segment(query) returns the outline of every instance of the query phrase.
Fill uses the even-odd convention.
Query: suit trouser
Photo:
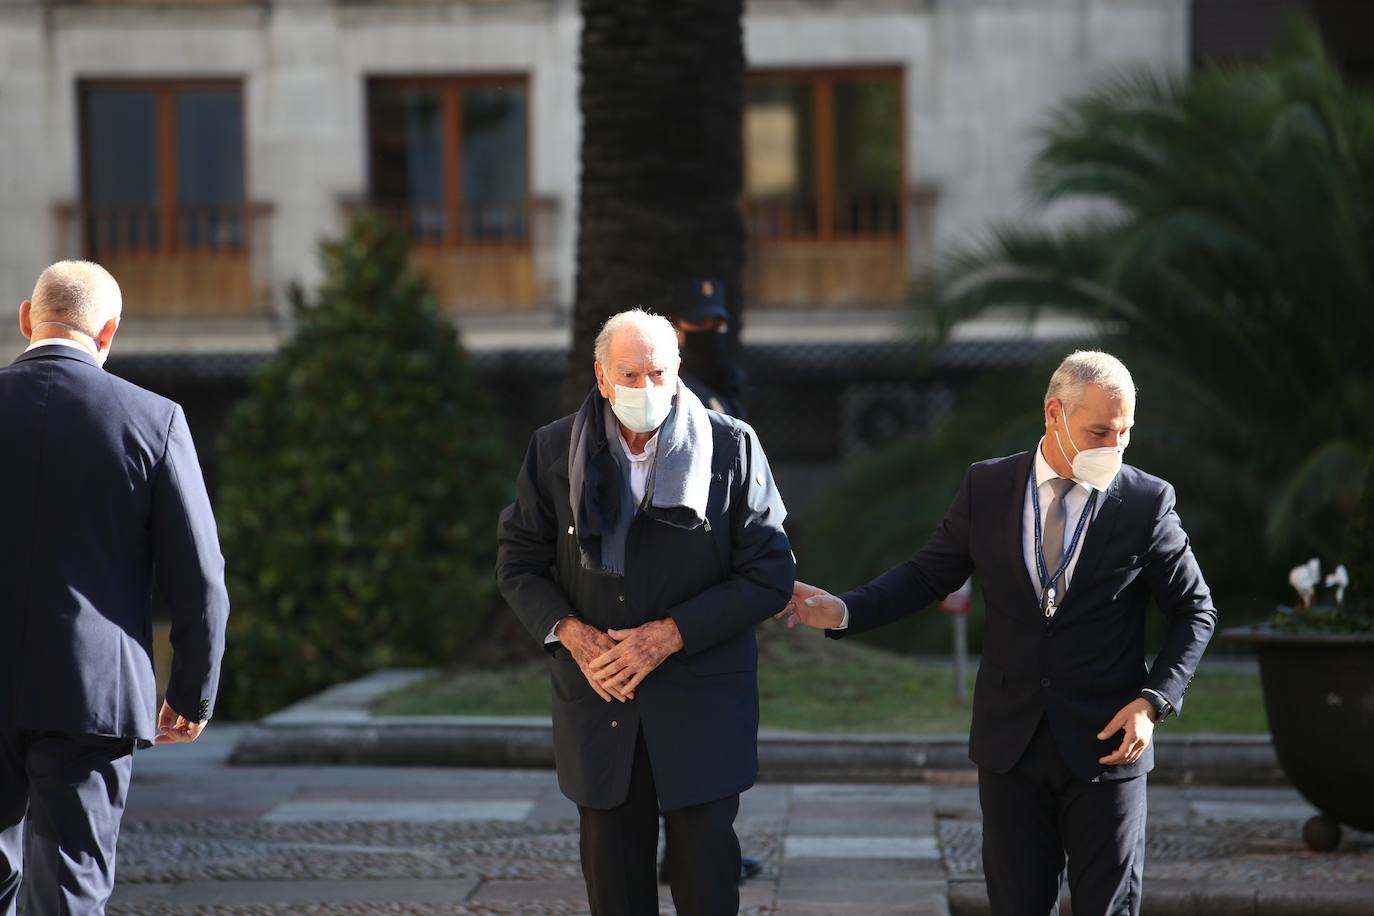
[[[1001,774],[979,769],[979,791],[984,820],[983,863],[993,916],[1046,916],[1058,913],[1058,898],[1067,856],[1067,875],[1074,916],[1136,916],[1140,914],[1145,845],[1146,780],[1143,776],[1117,781],[1086,782],[1073,773],[1059,753],[1047,722],[1043,718],[1026,752],[1009,772]]]
[[[15,916],[17,900],[21,897],[25,916],[78,916],[102,914],[113,888],[116,843],[129,785],[134,744],[132,739],[0,728],[0,915]]]
[[[659,803],[642,730],[637,737],[627,799],[618,807],[605,810],[579,806],[581,860],[592,916],[658,916],[657,858]],[[738,794],[708,803],[664,812],[671,859],[668,865],[672,898],[679,916],[736,916],[739,904],[738,882],[741,853],[733,825],[739,806]]]

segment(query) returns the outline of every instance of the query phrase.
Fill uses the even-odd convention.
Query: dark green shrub
[[[299,330],[256,380],[254,393],[238,405],[225,426],[218,516],[234,606],[225,669],[225,715],[257,716],[319,689],[380,667],[443,664],[468,642],[494,609],[494,525],[514,474],[496,420],[452,329],[437,313],[432,291],[408,265],[408,243],[399,231],[373,215],[356,217],[344,238],[320,246],[326,276],[312,303],[297,290],[292,296]]]

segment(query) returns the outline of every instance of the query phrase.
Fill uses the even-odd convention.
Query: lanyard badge
[[[1034,480],[1034,464],[1032,464],[1031,476],[1028,482],[1031,491],[1034,513],[1034,552],[1038,575],[1042,589],[1041,610],[1047,622],[1053,619],[1058,607],[1058,590],[1056,585],[1064,575],[1074,554],[1087,522],[1093,512],[1099,495],[1097,489],[1092,491],[1081,513],[1072,538],[1054,575],[1050,576],[1043,557],[1041,513],[1037,487]]]

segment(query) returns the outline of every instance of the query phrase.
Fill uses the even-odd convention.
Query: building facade
[[[374,206],[404,225],[444,307],[473,328],[565,328],[573,294],[579,135],[577,77],[579,18],[575,0],[0,0],[0,288],[17,305],[43,266],[60,257],[92,257],[111,267],[126,291],[126,348],[269,349],[286,327],[288,286],[318,279],[317,240],[340,229],[351,207]],[[1115,68],[1138,64],[1178,71],[1190,64],[1190,3],[1178,0],[751,0],[746,9],[745,215],[750,238],[745,282],[753,314],[857,317],[900,306],[938,248],[1023,210],[1022,181],[1036,126],[1053,106]]]

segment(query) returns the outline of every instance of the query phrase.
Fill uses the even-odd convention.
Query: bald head
[[[62,261],[49,266],[39,277],[32,296],[31,321],[36,325],[46,321],[61,321],[93,336],[111,319],[120,317],[122,306],[121,294],[117,283],[111,274],[98,264],[86,261]]]
[[[30,340],[61,338],[68,339],[90,352],[102,366],[119,323],[122,306],[121,291],[112,275],[98,264],[85,261],[62,261],[48,267],[38,278],[32,297],[21,304],[19,318],[21,333]]]

